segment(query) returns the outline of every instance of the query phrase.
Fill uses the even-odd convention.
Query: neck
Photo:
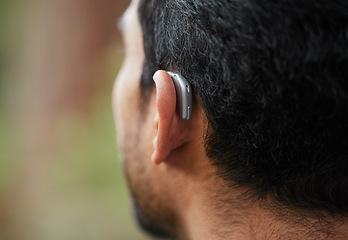
[[[183,226],[181,239],[189,240],[212,239],[227,239],[231,240],[236,239],[240,240],[247,239],[278,239],[341,239],[348,239],[348,218],[338,221],[330,217],[325,217],[321,219],[306,218],[304,223],[303,217],[299,217],[300,214],[291,214],[289,210],[283,210],[284,212],[276,215],[275,212],[261,206],[260,202],[242,201],[236,197],[221,199],[220,195],[225,196],[228,194],[221,194],[222,191],[217,192],[216,187],[199,191],[200,194],[191,194],[192,198],[184,211],[183,220]],[[240,195],[236,189],[230,189],[227,193],[233,192],[235,197]],[[222,186],[216,183],[212,186]]]

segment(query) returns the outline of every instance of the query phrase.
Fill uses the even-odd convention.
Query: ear
[[[153,142],[154,148],[154,152],[152,156],[152,160],[154,164],[159,164],[166,160],[172,151],[178,148],[184,144],[188,140],[187,138],[189,131],[189,123],[182,121],[176,111],[176,93],[174,84],[171,78],[167,72],[162,70],[160,70],[155,73],[153,78],[156,86],[156,92],[157,96],[156,98],[157,112],[155,122],[155,126],[157,130],[155,138]]]

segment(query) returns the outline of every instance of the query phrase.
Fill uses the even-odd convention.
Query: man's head
[[[213,198],[223,197],[226,207],[240,193],[255,201],[269,200],[274,204],[300,210],[310,209],[314,212],[347,213],[348,209],[348,55],[347,40],[348,5],[346,1],[277,1],[263,0],[259,1],[153,0],[134,1],[123,19],[129,24],[125,27],[126,58],[115,88],[115,105],[119,140],[123,154],[126,172],[140,221],[150,231],[164,235],[178,235],[177,229],[184,229],[180,225],[185,224],[183,211],[188,211],[191,204],[199,200],[187,193],[210,192]],[[190,83],[195,93],[193,118],[184,124],[175,114],[175,93],[169,76],[164,72],[157,72],[153,80],[153,75],[158,69],[181,73]]]

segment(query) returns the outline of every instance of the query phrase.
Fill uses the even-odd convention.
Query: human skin
[[[182,229],[181,225],[185,218],[181,213],[188,212],[188,208],[193,200],[190,196],[195,196],[194,192],[202,192],[202,188],[206,188],[204,179],[212,178],[214,171],[205,155],[202,130],[206,119],[199,105],[195,105],[192,119],[187,122],[182,122],[176,113],[175,106],[176,99],[174,87],[171,79],[167,73],[163,71],[156,72],[154,79],[157,91],[152,91],[144,114],[140,108],[142,100],[139,88],[144,56],[141,30],[137,15],[137,7],[138,1],[133,1],[122,19],[125,54],[124,62],[115,82],[113,93],[113,105],[117,130],[117,137],[121,153],[121,157],[138,218],[141,224],[160,234],[173,235],[174,229]],[[205,169],[205,171],[198,171],[198,169]]]
[[[317,223],[317,219],[307,217],[304,224],[299,220],[304,218],[292,209],[282,208],[283,212],[275,212],[267,208],[274,202],[268,198],[261,201],[241,198],[247,189],[236,185],[232,186],[217,176],[215,167],[206,155],[204,144],[204,136],[207,130],[207,119],[199,102],[194,98],[192,118],[186,122],[181,121],[176,112],[176,101],[175,88],[169,75],[163,69],[156,72],[153,79],[155,87],[150,91],[148,101],[144,102],[140,89],[140,81],[144,60],[144,55],[142,33],[137,14],[138,0],[134,0],[125,13],[121,21],[125,51],[125,58],[121,70],[116,79],[113,91],[113,106],[117,131],[117,136],[122,161],[137,219],[144,229],[155,235],[184,239],[315,239],[327,237],[322,231],[326,227]],[[334,228],[341,232],[347,231],[343,223]],[[283,214],[286,218],[279,218]],[[331,220],[328,216],[325,220]]]

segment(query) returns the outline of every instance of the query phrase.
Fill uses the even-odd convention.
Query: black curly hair
[[[247,187],[257,196],[270,196],[286,204],[297,207],[343,212],[348,212],[348,26],[348,1],[344,0],[189,0],[140,0],[139,17],[143,33],[145,58],[141,84],[144,96],[153,88],[152,76],[157,69],[171,70],[175,69],[187,78],[192,85],[197,99],[204,109],[209,121],[210,133],[205,137],[206,153],[218,167],[220,176],[227,180]]]

